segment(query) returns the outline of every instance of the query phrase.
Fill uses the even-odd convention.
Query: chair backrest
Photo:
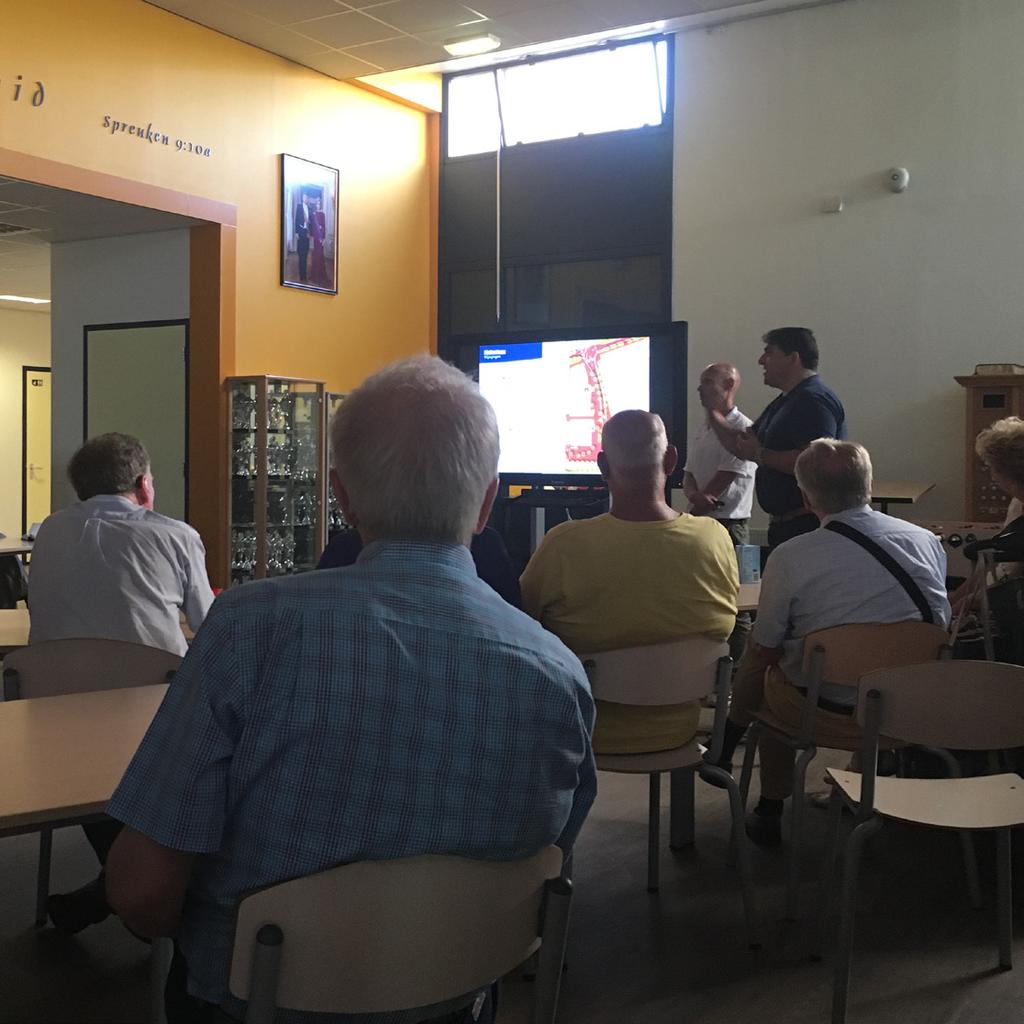
[[[942,627],[917,620],[886,624],[875,623],[844,625],[817,631],[806,636],[804,643],[804,667],[805,679],[813,671],[816,648],[824,649],[820,678],[832,684],[856,687],[861,676],[877,669],[894,666],[911,665],[938,659],[942,650],[949,642],[949,635]]]
[[[620,649],[581,656],[590,681],[594,697],[608,702],[642,706],[659,706],[699,700],[715,692],[720,659],[728,656],[728,644],[699,635],[692,635],[672,642]]]
[[[540,945],[542,903],[548,881],[559,877],[563,858],[558,847],[546,847],[528,859],[510,862],[481,861],[451,856],[426,856],[355,863],[279,884],[244,897],[239,905],[229,986],[233,995],[247,1001],[262,984],[251,966],[259,948],[256,936],[270,923],[283,932],[275,1001],[278,1007],[311,1012],[367,1014],[426,1006],[481,989],[525,961]]]
[[[936,662],[878,670],[865,675],[860,681],[857,717],[865,725],[868,713],[868,694],[876,690],[882,697],[877,703],[878,729],[882,735],[914,744],[945,749],[1001,750],[1024,745],[1024,667],[994,662],[965,660]]]
[[[87,638],[75,638],[36,643],[17,650],[4,657],[4,685],[5,699],[31,698],[165,683],[182,662],[179,654],[126,641]]]

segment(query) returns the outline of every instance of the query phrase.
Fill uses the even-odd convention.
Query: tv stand
[[[536,487],[525,490],[516,497],[506,499],[508,505],[516,504],[530,509],[530,547],[531,553],[536,550],[546,531],[546,511],[550,508],[561,508],[567,510],[589,506],[599,502],[608,503],[608,489],[603,486],[566,488]]]

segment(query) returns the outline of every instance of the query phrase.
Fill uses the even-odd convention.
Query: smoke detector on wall
[[[908,187],[910,178],[910,174],[908,169],[901,167],[893,167],[888,171],[887,176],[888,186],[893,193],[903,193]]]

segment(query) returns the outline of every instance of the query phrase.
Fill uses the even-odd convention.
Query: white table
[[[140,743],[167,690],[167,684],[152,685],[0,702],[0,777],[5,781],[0,790],[0,836],[35,831],[42,827],[69,824],[101,814]]]
[[[21,540],[20,538],[12,538],[8,537],[0,540],[0,556],[5,555],[15,555],[31,553],[33,549],[33,542]]]

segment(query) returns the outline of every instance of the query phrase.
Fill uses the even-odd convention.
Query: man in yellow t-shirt
[[[636,409],[618,413],[605,424],[598,464],[611,494],[611,512],[593,519],[568,522],[552,529],[544,538],[521,577],[523,608],[579,655],[664,642],[699,633],[725,642],[733,630],[737,608],[738,576],[734,547],[726,530],[714,519],[678,513],[665,502],[666,481],[677,463],[677,449],[667,441],[664,425],[659,416]],[[599,753],[634,753],[669,749],[686,743],[695,733],[700,709],[694,703],[653,708],[599,702],[592,747]]]

